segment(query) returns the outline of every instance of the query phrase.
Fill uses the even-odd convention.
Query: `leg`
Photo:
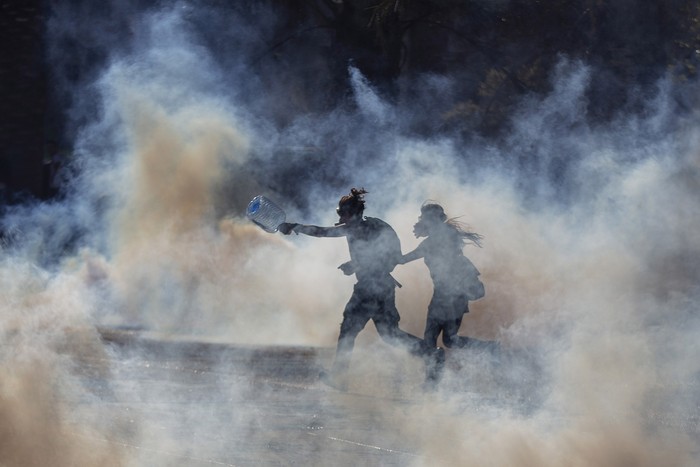
[[[429,351],[430,358],[426,360],[426,379],[424,385],[424,390],[434,390],[441,377],[444,370],[445,353],[442,348],[437,347],[437,338],[442,330],[442,326],[439,320],[434,319],[429,315],[426,321],[426,325],[424,335],[425,348]]]
[[[437,347],[437,338],[441,330],[441,327],[439,321],[433,318],[432,319],[429,314],[426,320],[426,324],[424,334],[424,340],[427,346],[431,348]]]
[[[378,333],[384,341],[391,345],[399,345],[403,347],[413,355],[419,356],[423,356],[427,353],[428,349],[423,340],[413,335],[402,330],[398,326],[398,322],[390,322],[380,319],[375,319],[374,322]]]
[[[449,312],[446,316],[451,317],[444,320],[443,341],[446,347],[464,348],[470,346],[472,339],[465,337],[459,336],[458,332],[461,325],[464,314],[469,313],[468,300],[463,294],[458,295],[449,295],[445,297]]]
[[[330,372],[322,371],[320,376],[325,383],[337,389],[344,390],[347,388],[347,372],[349,368],[353,349],[356,337],[366,324],[369,318],[364,311],[366,302],[356,286],[352,296],[345,308],[338,338],[336,349],[335,359]]]
[[[446,347],[453,347],[462,349],[466,348],[476,350],[492,352],[496,352],[500,349],[497,341],[485,341],[473,338],[457,335],[462,321],[461,316],[459,319],[451,320],[446,323],[443,335],[443,340]]]
[[[398,322],[390,323],[380,320],[375,320],[375,324],[380,335],[385,341],[393,345],[397,343],[408,350],[412,355],[420,357],[424,362],[426,366],[426,373],[424,387],[427,390],[432,390],[440,379],[444,370],[445,354],[442,348],[436,347],[434,339],[432,344],[402,330],[398,326]]]
[[[379,299],[374,302],[372,310],[372,318],[378,333],[383,340],[391,345],[399,345],[407,349],[411,354],[423,357],[429,350],[424,341],[418,337],[404,331],[399,328],[400,317],[395,305],[394,287],[386,293],[386,296]]]
[[[445,329],[445,323],[443,319],[438,317],[443,316],[445,305],[445,295],[436,289],[429,305],[424,334],[424,340],[426,345],[432,353],[432,359],[426,362],[426,381],[424,385],[425,389],[430,390],[434,389],[441,378],[444,371],[445,353],[443,349],[437,346],[437,337],[442,331],[444,346],[449,347],[451,343]]]
[[[380,336],[384,341],[392,345],[399,345],[405,348],[413,355],[418,356],[426,362],[426,379],[430,381],[436,381],[440,378],[444,365],[444,350],[428,345],[424,340],[404,331],[399,328],[400,317],[395,305],[395,286],[392,282],[389,287],[383,289],[376,294],[372,304],[368,309]]]
[[[358,316],[352,313],[345,313],[340,327],[340,331],[336,348],[335,360],[333,366],[333,373],[345,373],[349,368],[351,356],[354,346],[355,340],[360,331],[364,328],[369,318],[362,316]]]
[[[471,342],[471,339],[467,337],[459,336],[458,333],[462,320],[462,316],[461,318],[446,321],[443,334],[443,341],[446,347],[451,348],[453,347],[458,348],[464,348],[469,346]]]

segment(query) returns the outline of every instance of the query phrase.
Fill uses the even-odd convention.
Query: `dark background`
[[[262,10],[274,14],[275,20],[261,22],[245,60],[252,73],[271,88],[283,85],[295,112],[274,102],[252,103],[260,114],[282,128],[299,115],[324,113],[348,101],[347,64],[355,65],[386,98],[397,104],[420,100],[426,77],[445,75],[459,83],[444,101],[431,102],[431,110],[412,118],[406,131],[424,135],[444,133],[495,138],[507,131],[507,117],[522,96],[547,93],[553,67],[564,57],[585,62],[595,68],[588,96],[587,120],[602,125],[620,113],[644,112],[643,104],[659,79],[665,75],[680,86],[696,79],[700,44],[700,4],[687,0],[516,0],[500,2],[474,1],[347,1],[340,4],[325,0],[286,0],[232,1],[194,0],[189,20],[215,58],[225,65],[240,38],[234,18],[256,26]],[[111,27],[104,32],[120,38],[122,47],[129,49],[129,20],[142,12],[167,6],[173,2],[126,2],[128,9],[86,0],[13,0],[0,2],[0,187],[5,204],[60,196],[60,188],[50,186],[50,176],[58,164],[70,160],[72,142],[82,122],[68,111],[76,107],[76,93],[94,79],[107,57],[105,50],[78,30],[71,33],[48,27],[57,10],[90,16]],[[695,104],[679,93],[677,112],[691,111]],[[196,13],[200,11],[219,11],[218,15]]]
[[[60,130],[47,128],[51,120],[50,114],[54,111],[49,102],[49,84],[44,49],[44,18],[48,11],[44,2],[35,0],[2,2],[0,7],[0,183],[4,187],[5,195],[13,200],[19,196],[48,196],[43,184],[43,157],[47,141],[60,135]]]

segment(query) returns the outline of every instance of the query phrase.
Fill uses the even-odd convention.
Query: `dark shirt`
[[[460,236],[451,230],[444,229],[439,233],[434,233],[421,242],[416,249],[420,256],[424,257],[424,261],[430,272],[435,288],[453,288],[457,289],[461,284],[461,280],[464,273],[464,256],[462,251],[463,243]]]
[[[360,221],[329,227],[321,227],[310,225],[302,225],[295,229],[304,234],[319,237],[346,237],[353,268],[358,281],[380,280],[384,279],[393,281],[389,275],[399,261],[402,255],[399,239],[392,227],[381,219],[369,217],[364,217]]]

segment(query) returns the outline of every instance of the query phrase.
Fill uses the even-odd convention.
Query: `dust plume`
[[[5,258],[0,269],[3,287],[3,300],[0,306],[3,336],[0,395],[0,412],[2,416],[2,442],[0,446],[0,458],[8,465],[40,466],[45,465],[93,465],[97,463],[109,466],[123,465],[123,457],[120,450],[93,438],[93,430],[108,434],[117,429],[116,425],[104,425],[97,413],[84,412],[75,398],[98,399],[83,385],[74,370],[86,359],[99,358],[105,351],[89,317],[90,302],[83,286],[85,278],[81,271],[67,271],[54,276],[42,273],[29,265]],[[98,377],[108,377],[109,367],[99,365],[94,367]]]
[[[357,406],[416,449],[416,465],[573,466],[689,466],[697,463],[697,421],[699,376],[698,261],[700,257],[700,151],[697,111],[676,116],[675,83],[664,79],[638,115],[621,114],[608,125],[597,126],[585,119],[586,93],[595,70],[591,65],[563,58],[551,77],[550,92],[522,100],[509,122],[507,135],[495,140],[446,134],[427,137],[410,132],[408,120],[422,109],[386,99],[356,67],[346,63],[348,99],[326,112],[294,112],[293,80],[275,79],[295,63],[255,62],[263,47],[244,19],[227,10],[183,2],[167,8],[111,7],[130,32],[126,37],[97,33],[84,16],[73,22],[65,11],[57,8],[52,25],[57,38],[89,31],[104,61],[78,90],[86,94],[74,102],[76,173],[65,200],[11,210],[3,219],[3,230],[12,236],[0,265],[3,287],[0,407],[4,420],[0,462],[32,465],[144,465],[150,459],[137,443],[160,447],[158,461],[167,466],[172,453],[197,457],[175,440],[177,428],[194,424],[241,440],[259,423],[253,410],[243,410],[249,382],[229,375],[225,361],[209,372],[211,389],[205,413],[181,406],[175,390],[165,382],[122,387],[113,373],[122,370],[97,335],[96,326],[136,328],[161,337],[264,346],[281,345],[332,346],[354,281],[335,268],[349,258],[344,240],[268,234],[244,219],[244,208],[253,195],[264,194],[284,207],[289,221],[332,226],[338,199],[354,186],[368,189],[366,215],[383,218],[397,230],[405,253],[420,242],[410,233],[424,201],[431,198],[485,239],[483,249],[467,246],[464,252],[480,269],[488,294],[465,317],[460,334],[501,343],[500,356],[448,350],[448,369],[437,393],[417,396],[422,368],[418,361],[379,342],[371,325],[360,335],[353,361],[354,389],[382,396],[393,393],[419,400],[407,409],[366,399]],[[421,336],[433,285],[422,261],[396,268],[401,328]],[[164,409],[141,406],[113,419],[114,405],[135,401],[145,392],[162,394]],[[110,386],[109,392],[86,387],[75,371],[87,361]],[[206,19],[220,26],[224,19],[241,28],[221,30],[225,45],[210,40]],[[418,102],[435,100],[447,85],[428,88]],[[216,445],[203,428],[193,435],[197,445]],[[129,362],[136,369],[149,364],[137,349]],[[260,30],[277,19],[261,13]],[[116,433],[126,441],[117,445],[103,442]],[[260,76],[266,65],[278,73]]]

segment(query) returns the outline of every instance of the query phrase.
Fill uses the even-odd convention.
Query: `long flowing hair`
[[[448,218],[441,205],[434,201],[428,200],[421,207],[421,215],[429,219],[442,222],[451,228],[460,239],[462,246],[468,244],[472,244],[478,247],[482,247],[483,236],[470,230],[469,226],[459,221],[459,217]]]
[[[458,217],[446,219],[445,223],[453,228],[458,232],[462,239],[464,245],[468,244],[472,244],[478,247],[482,248],[482,241],[484,237],[480,234],[473,232],[469,230],[469,226],[457,220]]]

